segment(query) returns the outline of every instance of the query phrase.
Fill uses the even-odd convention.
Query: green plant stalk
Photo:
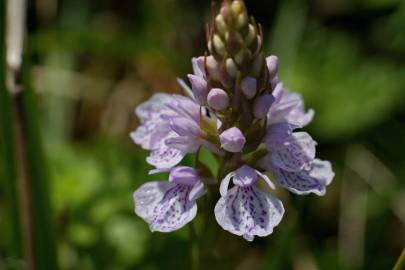
[[[36,269],[47,270],[51,270],[58,269],[57,264],[57,257],[55,237],[55,232],[53,222],[52,209],[50,204],[47,168],[44,157],[37,116],[35,97],[31,85],[29,63],[26,56],[22,70],[22,83],[23,89],[21,99],[21,117],[22,129],[24,136],[22,144],[25,146],[27,164],[28,178],[27,189],[28,187],[31,206],[33,227],[34,229],[33,240]]]
[[[405,250],[404,248],[400,256],[393,269],[394,270],[401,270],[405,268]]]
[[[18,200],[16,181],[16,168],[14,150],[13,127],[12,123],[11,102],[10,96],[6,86],[6,67],[5,28],[6,8],[5,1],[0,1],[0,26],[0,88],[0,138],[2,149],[3,162],[5,185],[7,200],[9,207],[10,221],[10,225],[12,229],[11,244],[10,242],[11,250],[10,255],[16,258],[21,258],[21,237]]]
[[[51,270],[58,269],[57,264],[55,237],[50,204],[46,168],[43,156],[39,129],[38,124],[34,93],[31,87],[29,55],[23,55],[23,47],[26,6],[24,1],[9,0],[7,5],[16,5],[7,9],[8,28],[7,35],[7,73],[8,89],[11,97],[10,104],[11,109],[12,129],[14,133],[15,156],[13,160],[15,164],[13,175],[18,188],[19,207],[22,242],[22,248],[28,270]],[[18,59],[23,59],[22,64]]]

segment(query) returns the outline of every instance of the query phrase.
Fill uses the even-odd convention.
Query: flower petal
[[[284,213],[284,209],[281,201],[269,193],[264,192],[254,186],[242,187],[235,186],[229,190],[228,194],[224,197],[221,197],[215,207],[215,216],[217,221],[222,228],[236,235],[243,236],[246,240],[251,241],[257,236],[263,237],[272,233],[274,227],[278,225],[281,220]]]
[[[156,93],[158,94],[155,94],[146,101],[142,103],[136,108],[135,112],[138,117],[142,123],[149,120],[149,119],[154,118],[164,113],[167,113],[167,109],[164,105],[173,100],[174,99],[172,95],[168,94],[160,93]]]
[[[176,137],[169,138],[165,140],[165,143],[168,147],[177,149],[182,152],[187,153],[195,153],[201,144],[201,140],[199,138],[188,136],[178,136]]]
[[[196,200],[202,196],[206,193],[206,189],[204,183],[202,181],[198,181],[192,188],[189,193],[188,199],[191,201],[194,200]]]
[[[146,160],[149,164],[154,166],[158,169],[167,169],[172,167],[176,165],[182,160],[185,155],[186,154],[182,151],[178,149],[171,147],[167,146],[164,142],[162,142],[159,148],[152,151],[148,157],[147,156]]]
[[[310,170],[304,170],[297,172],[290,172],[280,169],[276,169],[273,171],[276,179],[279,184],[290,191],[296,194],[302,195],[306,194],[313,193],[317,195],[322,196],[326,193],[326,187],[332,180],[334,176],[334,172],[332,171],[331,164],[327,161],[322,161],[317,159],[311,163]]]
[[[143,124],[139,126],[136,130],[130,133],[130,136],[136,144],[140,145],[143,149],[148,150],[152,150],[158,148],[160,141],[164,140],[171,135],[169,123],[164,121],[160,118],[152,118]]]
[[[144,184],[134,194],[135,208],[135,212],[148,223],[151,231],[169,232],[174,231],[182,227],[189,222],[195,217],[197,210],[197,206],[195,200],[188,200],[189,193],[191,189],[190,187],[167,182],[152,182]]]
[[[278,83],[274,91],[273,95],[276,95],[276,100],[273,104],[268,115],[268,123],[271,124],[283,122],[287,122],[291,124],[296,125],[300,127],[304,127],[312,121],[314,114],[314,110],[309,110],[305,113],[304,103],[302,98],[300,94],[290,91],[283,87],[282,83]]]
[[[226,175],[222,181],[221,180],[220,187],[220,193],[222,197],[226,196],[227,194],[230,181],[235,174],[235,172],[233,171]]]
[[[315,158],[316,148],[315,150],[316,143],[307,132],[295,132],[282,144],[270,150],[271,154],[271,161],[275,166],[288,171],[297,171],[301,170],[310,162]]]

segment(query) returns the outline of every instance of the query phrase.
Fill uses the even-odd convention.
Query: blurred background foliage
[[[191,70],[190,58],[205,52],[205,24],[210,18],[211,0],[29,0],[28,17],[27,55],[31,64],[29,71],[39,109],[40,131],[44,145],[50,193],[57,238],[60,269],[189,269],[189,254],[188,227],[171,234],[150,233],[146,224],[133,214],[132,192],[144,182],[157,177],[146,175],[149,167],[144,160],[146,153],[132,143],[127,134],[138,125],[132,110],[156,91],[180,92],[175,76],[185,77]],[[281,79],[288,87],[303,94],[307,107],[315,108],[316,118],[308,128],[319,144],[318,157],[331,160],[337,174],[325,197],[310,196],[300,197],[279,191],[287,210],[283,221],[271,236],[249,244],[243,243],[235,258],[239,269],[391,269],[405,244],[405,2],[400,0],[247,0],[248,10],[264,26],[266,53],[279,55]],[[11,255],[13,227],[8,215],[10,204],[6,199],[5,168],[0,167],[0,269],[24,269],[24,261]],[[0,144],[0,160],[5,158],[6,144]],[[232,250],[232,241],[225,247]]]

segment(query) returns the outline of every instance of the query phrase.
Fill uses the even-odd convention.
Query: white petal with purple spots
[[[310,169],[306,170],[302,170],[297,172],[290,172],[280,169],[276,169],[273,171],[277,182],[282,186],[292,192],[296,194],[302,195],[306,194],[313,193],[317,195],[322,196],[326,193],[326,186],[330,184],[334,176],[334,172],[333,172],[331,167],[330,162],[316,159],[310,165]]]
[[[169,232],[174,231],[182,227],[193,219],[197,212],[197,206],[195,200],[189,200],[189,194],[192,188],[191,186],[177,184],[169,182],[150,182],[143,185],[134,193],[135,213],[145,220],[149,225],[151,231]]]
[[[273,228],[279,224],[284,213],[282,202],[272,195],[259,189],[254,186],[249,186],[243,187],[235,186],[229,190],[226,196],[220,198],[215,207],[215,216],[217,221],[222,228],[236,235],[243,236],[247,241],[252,241],[256,235],[262,237],[273,233]]]
[[[315,150],[316,143],[307,132],[296,132],[286,139],[283,143],[276,147],[269,149],[271,156],[271,161],[275,166],[288,171],[297,171],[301,170],[311,162],[315,157],[316,148]]]
[[[162,142],[158,148],[152,151],[151,151],[150,155],[146,158],[146,160],[149,164],[154,166],[158,169],[167,169],[172,167],[176,165],[182,160],[185,155],[186,154],[182,151],[178,149],[168,146],[163,142]]]

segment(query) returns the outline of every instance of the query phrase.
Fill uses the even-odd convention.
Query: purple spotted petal
[[[316,143],[307,132],[296,132],[291,135],[284,143],[276,147],[269,149],[271,153],[271,160],[274,165],[284,170],[291,171],[298,171],[302,169],[310,162],[315,158],[315,149]]]
[[[281,201],[269,193],[267,193],[253,186],[242,187],[236,186],[229,190],[226,196],[220,198],[215,207],[215,216],[218,223],[223,229],[237,235],[242,236],[248,241],[252,241],[255,236],[263,237],[273,233],[273,228],[279,224],[284,213],[284,209]]]
[[[151,231],[169,232],[174,231],[182,227],[193,219],[197,212],[197,206],[195,200],[189,200],[188,198],[191,188],[191,187],[168,182],[148,182],[135,191],[133,196],[135,204],[135,213],[146,221],[149,225]]]
[[[309,170],[304,170],[296,172],[290,172],[280,169],[276,169],[273,171],[276,179],[279,184],[294,193],[301,195],[312,193],[320,196],[324,195],[326,191],[326,187],[332,180],[334,176],[334,172],[332,171],[331,164],[327,161],[323,161],[316,159],[311,164]]]
[[[178,149],[171,147],[170,147],[163,142],[162,141],[158,149],[152,150],[150,154],[146,159],[146,160],[149,164],[154,166],[158,169],[166,169],[171,168],[176,165],[182,160],[186,153]]]
[[[130,133],[130,136],[136,144],[140,145],[143,149],[147,150],[151,150],[155,149],[159,147],[159,143],[167,138],[169,134],[171,129],[167,122],[163,122],[161,118],[152,118],[147,121],[136,129],[136,130]]]

